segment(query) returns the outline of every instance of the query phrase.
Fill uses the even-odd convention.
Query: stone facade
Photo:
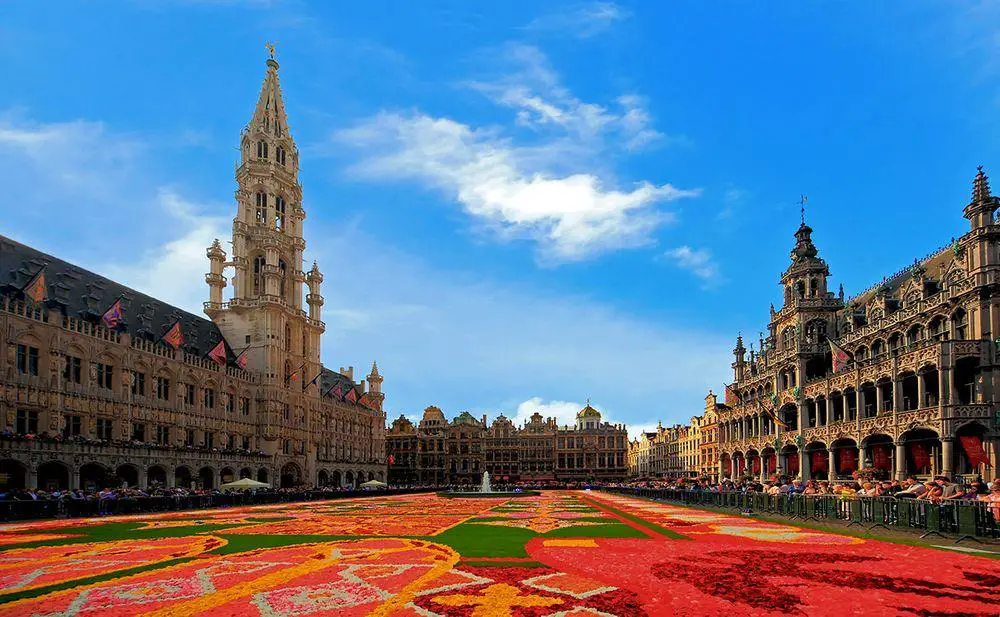
[[[485,416],[478,420],[466,412],[449,423],[439,408],[429,406],[417,426],[402,415],[393,422],[386,437],[390,463],[389,476],[392,483],[448,484],[479,484],[483,471],[489,471],[495,481],[612,481],[624,479],[627,469],[627,440],[625,426],[602,422],[600,413],[589,405],[579,412],[574,426],[558,426],[554,418],[545,419],[536,412],[520,429],[502,414],[489,425]]]
[[[316,263],[305,273],[302,190],[298,181],[299,153],[290,133],[278,77],[278,64],[271,58],[251,122],[242,130],[231,258],[217,239],[207,251],[209,298],[204,307],[209,321],[0,236],[0,392],[0,416],[6,429],[0,443],[0,481],[7,486],[80,487],[163,484],[210,487],[244,476],[279,485],[353,484],[370,479],[386,479],[385,424],[381,375],[374,363],[367,383],[353,381],[353,368],[331,371],[320,364],[322,276]],[[123,321],[111,329],[101,316],[120,299]],[[40,275],[46,298],[34,302],[24,288]],[[162,336],[177,324],[185,340],[177,347],[167,344]],[[223,300],[229,269],[233,271],[232,298]],[[207,356],[224,339],[223,357],[216,361]]]
[[[662,478],[666,479],[691,478],[704,478],[714,481],[718,479],[718,413],[724,405],[717,403],[717,396],[710,392],[705,400],[705,409],[702,415],[692,417],[690,424],[686,425],[679,424],[664,428],[661,423],[653,432],[645,432],[629,444],[629,476],[636,478]]]
[[[806,478],[848,479],[857,467],[873,468],[885,476],[927,476],[936,474],[993,477],[998,463],[998,430],[1000,318],[1000,227],[995,219],[1000,200],[992,196],[987,178],[980,168],[973,184],[972,201],[962,210],[971,227],[967,233],[851,299],[828,290],[829,269],[812,240],[812,229],[803,222],[796,233],[790,265],[780,278],[784,299],[780,309],[771,308],[767,332],[748,353],[741,336],[736,343],[732,407],[720,411],[720,474],[727,476],[766,476],[779,470]],[[834,369],[831,338],[845,354]],[[985,454],[990,464],[971,464]]]

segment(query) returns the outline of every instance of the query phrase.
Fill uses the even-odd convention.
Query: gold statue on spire
[[[270,55],[270,59],[273,60],[275,59],[275,44],[271,42],[265,43],[265,47],[268,51]]]

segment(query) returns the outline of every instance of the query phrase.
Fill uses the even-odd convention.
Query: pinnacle
[[[978,172],[975,178],[974,182],[972,198],[972,203],[983,203],[992,200],[991,190],[990,189],[988,176],[983,171],[983,166],[978,166]]]

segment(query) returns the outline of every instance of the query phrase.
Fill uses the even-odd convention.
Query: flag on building
[[[103,314],[101,319],[103,324],[110,329],[116,329],[123,318],[122,299],[120,296]]]
[[[356,403],[358,400],[357,392],[352,386],[348,391],[344,398],[345,401],[352,403]]]
[[[307,389],[310,386],[316,383],[319,379],[322,374],[322,372],[320,372],[311,380],[303,385],[303,390]]]
[[[227,362],[227,355],[225,341],[223,338],[207,355],[211,359],[221,366],[225,366]]]
[[[176,350],[184,343],[184,338],[181,327],[180,321],[178,319],[162,338],[161,340]]]
[[[388,457],[388,465],[392,465],[395,464],[395,459],[394,455],[390,454]]]
[[[343,398],[343,392],[340,386],[338,385],[334,387],[332,391],[332,395],[338,400],[342,400]]]
[[[724,397],[724,404],[729,405],[735,403],[739,398],[738,393],[735,382],[733,384],[729,384],[725,386]]]
[[[831,339],[827,339],[831,350],[833,371],[838,372],[845,368],[849,362],[853,361],[853,355]]]
[[[235,360],[237,364],[241,369],[246,370],[247,362],[248,360],[247,355],[250,345],[249,345],[242,350]]]
[[[47,298],[47,288],[45,274],[46,266],[43,266],[28,282],[22,289],[25,296],[36,303],[44,302]]]
[[[769,408],[764,405],[760,400],[757,400],[757,404],[761,411],[762,411],[773,420],[776,425],[782,428],[787,428],[787,426],[778,416],[774,408]]]

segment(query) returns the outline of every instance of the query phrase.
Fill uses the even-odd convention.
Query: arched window
[[[866,359],[868,351],[866,347],[862,346],[857,349],[855,353],[855,361],[861,361]]]
[[[817,319],[812,321],[807,324],[806,332],[807,342],[814,344],[818,344],[825,343],[827,339],[827,325],[825,321]]]
[[[795,342],[795,330],[791,327],[787,327],[782,333],[782,348],[786,350],[794,348]]]
[[[804,282],[800,280],[796,282],[796,292],[798,297],[801,298],[805,296],[805,286]]]
[[[276,160],[280,165],[285,166],[286,162],[286,153],[284,147],[279,145],[276,149]]]
[[[265,258],[263,255],[259,255],[253,259],[253,294],[258,295],[262,292],[263,286],[263,277],[262,273],[265,262]]]
[[[279,294],[283,297],[285,296],[286,278],[286,265],[284,261],[279,259],[278,265],[280,277]]]
[[[817,280],[814,278],[809,278],[809,297],[815,297],[817,293]]]
[[[960,308],[954,312],[951,319],[952,323],[953,337],[956,340],[964,340],[967,338],[968,330],[968,315],[964,309]]]
[[[877,340],[872,343],[871,348],[871,355],[873,359],[883,354],[885,350],[884,342],[880,340]]]
[[[888,349],[890,353],[898,352],[902,344],[903,337],[900,332],[896,332],[891,334],[888,340]]]
[[[266,193],[262,192],[257,192],[255,196],[255,204],[256,208],[255,221],[258,223],[263,223],[266,221],[267,199]]]
[[[924,332],[923,328],[920,324],[916,324],[909,328],[906,334],[906,342],[908,346],[914,345],[924,338]]]
[[[947,340],[947,332],[945,326],[945,321],[944,317],[936,316],[928,324],[928,337],[935,340]]]
[[[268,159],[268,143],[262,140],[257,142],[257,157],[260,159]]]
[[[283,197],[278,194],[275,198],[275,228],[279,230],[284,230],[285,224],[286,203]]]

